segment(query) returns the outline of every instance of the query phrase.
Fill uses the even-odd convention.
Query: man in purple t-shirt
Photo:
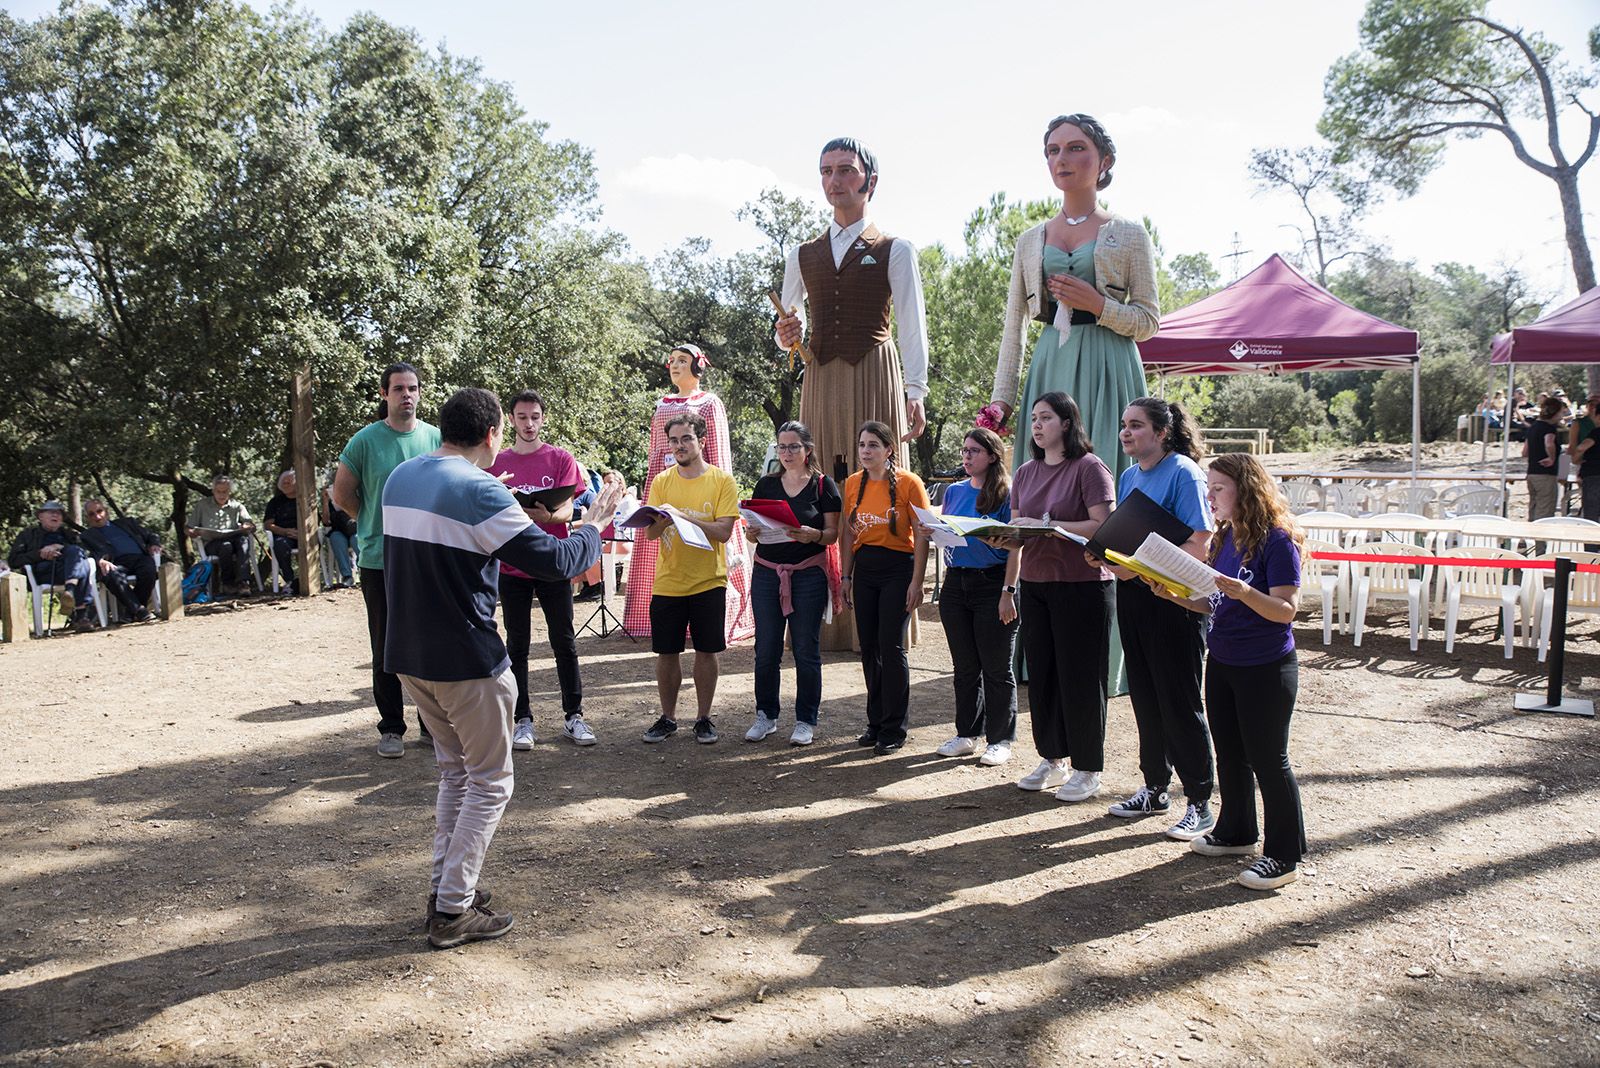
[[[582,690],[574,625],[574,601],[571,583],[566,580],[539,581],[502,562],[499,578],[500,605],[512,671],[517,688],[513,749],[527,751],[536,742],[528,693],[528,662],[531,639],[532,600],[537,597],[546,622],[548,640],[555,660],[565,719],[563,734],[579,746],[595,745],[596,737],[582,718]],[[587,488],[580,467],[570,452],[540,440],[545,414],[541,396],[529,388],[513,396],[510,406],[515,434],[511,447],[501,451],[487,471],[500,478],[512,491],[575,487],[575,493]],[[574,507],[570,498],[553,512],[537,503],[523,510],[543,529],[556,538],[566,538]]]

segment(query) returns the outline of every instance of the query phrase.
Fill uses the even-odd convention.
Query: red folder
[[[787,500],[748,499],[739,502],[739,507],[746,509],[774,522],[791,527],[798,527],[802,525],[794,513]]]

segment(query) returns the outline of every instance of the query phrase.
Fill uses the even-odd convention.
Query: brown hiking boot
[[[507,933],[514,925],[514,918],[508,913],[495,913],[479,905],[457,916],[448,918],[437,913],[429,924],[429,943],[436,948],[443,949],[456,947],[469,942],[500,937]]]
[[[475,891],[471,908],[488,907],[492,898],[492,891],[481,887]],[[431,922],[437,913],[437,893],[428,895],[425,921]]]

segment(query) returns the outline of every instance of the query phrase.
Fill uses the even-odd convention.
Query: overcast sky
[[[872,213],[883,229],[916,242],[960,246],[963,222],[997,190],[1021,199],[1054,195],[1040,153],[1044,125],[1055,114],[1080,110],[1101,117],[1120,149],[1114,183],[1104,195],[1115,212],[1153,218],[1168,254],[1204,251],[1224,269],[1238,233],[1242,269],[1297,246],[1297,207],[1285,195],[1255,194],[1245,170],[1251,148],[1312,142],[1327,67],[1357,44],[1360,0],[1326,0],[1318,5],[1257,2],[1066,4],[861,2],[839,6],[757,5],[720,0],[671,4],[621,0],[604,3],[312,0],[304,5],[333,28],[361,9],[415,29],[425,42],[480,59],[489,77],[512,83],[529,114],[595,152],[605,224],[626,234],[636,255],[652,256],[690,236],[709,236],[722,252],[752,245],[757,235],[733,213],[768,185],[817,199],[817,148],[832,135],[858,136],[878,153],[883,171]],[[1575,295],[1554,184],[1515,162],[1504,140],[1493,134],[1454,146],[1415,198],[1389,201],[1367,218],[1366,230],[1423,267],[1454,260],[1492,271],[1498,263],[1517,264],[1559,301]],[[1573,62],[1586,62],[1586,28],[1600,19],[1596,0],[1495,0],[1490,14],[1551,37]],[[1586,169],[1583,188],[1591,246],[1600,227],[1600,160]],[[34,17],[55,5],[28,0],[8,6],[13,16]]]

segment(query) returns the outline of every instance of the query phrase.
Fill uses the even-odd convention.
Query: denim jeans
[[[354,579],[351,570],[350,557],[351,539],[340,530],[332,529],[327,534],[328,544],[337,570],[342,581],[349,582]]]
[[[792,637],[796,676],[795,714],[797,722],[817,725],[822,691],[822,661],[820,643],[822,619],[830,593],[825,569],[820,567],[805,568],[791,573],[792,614],[786,618],[782,613],[778,572],[756,563],[750,584],[755,623],[755,700],[758,713],[773,721],[780,717],[780,672],[786,627]]]
[[[66,544],[61,546],[61,554],[53,560],[42,560],[31,565],[35,581],[41,585],[64,585],[70,590],[79,609],[94,605],[95,595],[95,585],[93,578],[95,567],[93,559],[79,546]]]

